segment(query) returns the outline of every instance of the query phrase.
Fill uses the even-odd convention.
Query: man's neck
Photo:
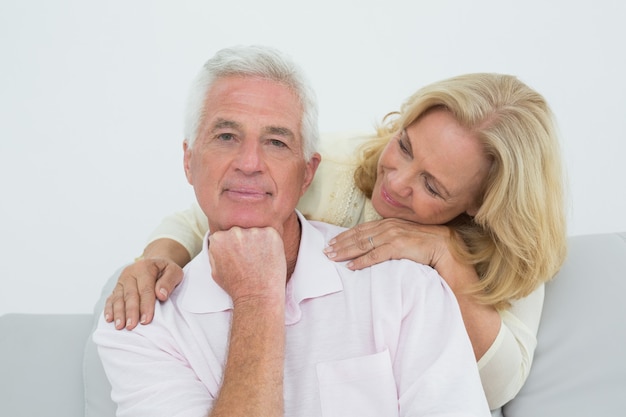
[[[302,226],[299,218],[294,211],[294,216],[288,220],[284,231],[283,238],[286,259],[287,273],[286,282],[288,282],[294,272],[297,261],[302,232]]]

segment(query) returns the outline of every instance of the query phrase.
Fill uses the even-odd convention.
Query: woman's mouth
[[[388,204],[394,207],[402,208],[405,206],[404,205],[400,203],[393,198],[391,196],[387,191],[385,187],[381,185],[381,189],[380,193],[383,200]]]

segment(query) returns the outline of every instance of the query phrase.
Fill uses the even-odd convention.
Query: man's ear
[[[321,161],[321,155],[318,153],[314,153],[312,157],[307,161],[305,171],[305,175],[301,193],[301,195],[305,195],[304,194],[312,182],[317,169]]]
[[[184,160],[184,165],[185,175],[189,184],[193,185],[191,169],[192,150],[188,143],[187,139],[186,138],[183,142]]]

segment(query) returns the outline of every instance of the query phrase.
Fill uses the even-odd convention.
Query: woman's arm
[[[502,319],[501,329],[494,343],[478,362],[478,366],[486,395],[491,409],[499,408],[515,397],[527,379],[532,363],[537,342],[537,334],[542,311],[544,296],[544,285],[540,285],[533,293],[524,298],[514,301],[509,309],[500,312]]]
[[[208,230],[208,221],[204,213],[196,201],[187,209],[170,215],[164,218],[157,228],[153,231],[148,240],[149,243],[161,239],[168,239],[173,240],[183,246],[188,253],[190,259],[194,258],[202,250],[202,240]]]
[[[196,202],[189,209],[166,217],[151,235],[150,241],[144,250],[142,256],[123,270],[113,291],[106,301],[104,311],[106,322],[114,321],[117,329],[126,328],[130,330],[140,324],[147,324],[151,322],[154,314],[154,303],[157,298],[162,301],[166,300],[168,296],[181,281],[183,276],[182,269],[200,250],[202,246],[202,240],[208,229],[207,219]]]
[[[105,302],[104,310],[105,320],[109,322],[115,321],[115,326],[118,330],[124,328],[131,330],[139,324],[146,324],[151,322],[154,315],[154,305],[157,297],[160,301],[165,301],[170,293],[182,280],[183,274],[182,267],[190,261],[189,252],[179,243],[170,239],[157,239],[146,246],[142,256],[123,270],[114,289]]]

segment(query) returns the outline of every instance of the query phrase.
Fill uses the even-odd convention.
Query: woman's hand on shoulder
[[[351,261],[346,265],[353,270],[361,269],[392,259],[407,259],[435,267],[440,260],[450,255],[448,247],[450,232],[447,226],[429,225],[423,225],[405,220],[393,218],[387,218],[360,224],[340,234],[330,241],[325,251],[326,255],[334,261]]]
[[[139,324],[148,324],[153,320],[156,299],[163,301],[167,300],[168,296],[182,280],[183,276],[182,268],[175,262],[167,258],[143,258],[128,266],[123,270],[114,289],[106,301],[104,311],[106,322],[114,322],[117,330],[125,328],[131,330]]]
[[[381,220],[363,223],[340,234],[330,241],[325,253],[331,259],[337,261],[351,260],[347,265],[352,270],[361,269],[391,259],[407,259],[432,266],[447,283],[457,298],[469,337],[472,343],[476,359],[480,359],[493,343],[500,329],[501,319],[494,307],[479,303],[471,294],[467,294],[465,290],[480,279],[472,265],[462,262],[453,255],[451,230],[446,226],[423,225],[400,219],[388,218]]]

